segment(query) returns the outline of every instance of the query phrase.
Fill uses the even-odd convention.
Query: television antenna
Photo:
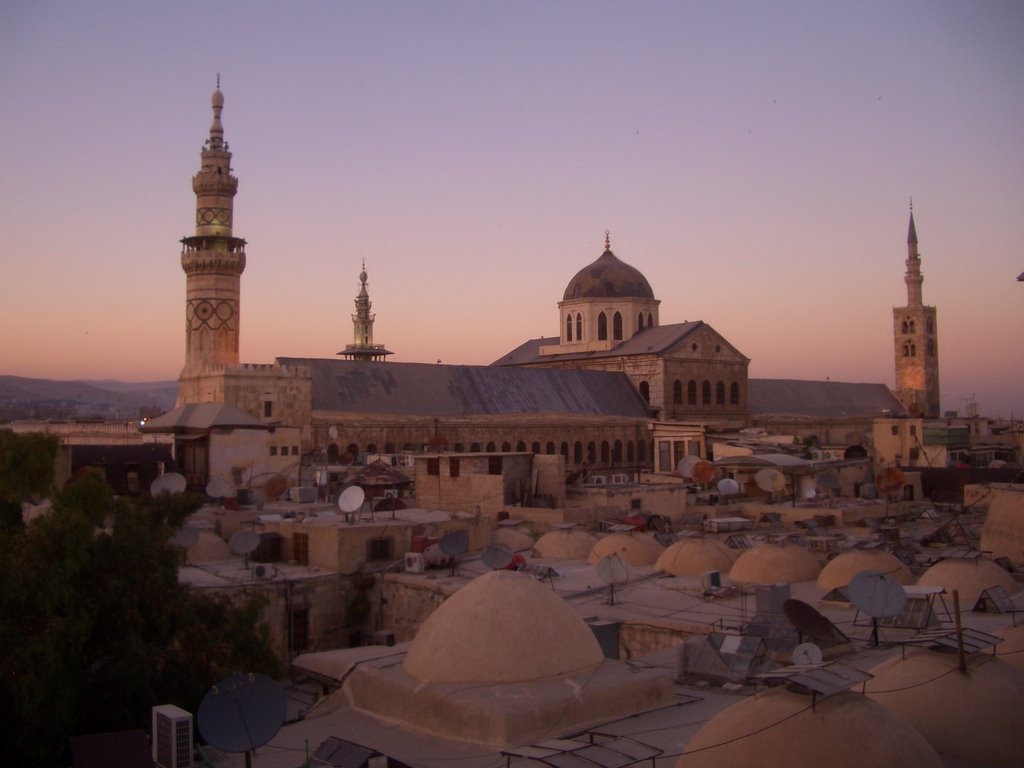
[[[221,750],[233,753],[245,752],[245,768],[251,768],[251,754],[253,750],[267,743],[277,734],[284,720],[286,709],[284,690],[270,678],[256,673],[234,675],[224,679],[209,690],[202,700],[197,713],[197,723],[204,740]]]
[[[347,488],[339,495],[338,502],[338,507],[346,516],[350,523],[354,523],[356,519],[356,514],[361,508],[365,500],[365,492],[362,487],[353,485]]]
[[[450,560],[450,575],[455,576],[457,567],[457,558],[468,550],[469,546],[469,538],[467,532],[460,530],[448,532],[441,537],[438,542],[438,546],[443,554]]]
[[[610,595],[609,600],[609,605],[614,605],[615,599],[615,586],[624,584],[628,581],[630,573],[629,563],[617,554],[613,553],[602,558],[597,564],[596,568],[598,577],[609,586]]]
[[[172,494],[180,493],[185,491],[187,487],[187,482],[185,477],[181,474],[172,472],[164,474],[152,481],[150,488],[150,496],[157,496],[165,492]]]
[[[907,596],[903,587],[893,576],[879,571],[867,570],[856,574],[851,580],[847,589],[851,604],[872,618],[872,629],[869,646],[877,647],[879,642],[878,619],[892,619],[904,610],[907,602]]]

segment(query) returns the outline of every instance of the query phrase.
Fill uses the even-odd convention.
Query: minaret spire
[[[373,344],[373,327],[375,316],[371,311],[372,307],[367,286],[368,276],[366,270],[364,257],[362,261],[362,269],[359,275],[360,288],[354,303],[356,311],[351,317],[353,324],[353,343],[346,346],[345,350],[337,353],[344,357],[356,360],[385,360],[387,355],[392,354],[381,345]]]
[[[907,306],[922,306],[922,290],[923,276],[921,272],[921,260],[918,248],[918,240],[913,213],[913,203],[911,198],[908,234],[905,282],[907,287]]]

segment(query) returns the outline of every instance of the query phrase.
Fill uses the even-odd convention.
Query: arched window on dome
[[[573,341],[573,319],[571,313],[566,317],[566,341],[569,342]]]
[[[639,392],[643,399],[648,403],[650,402],[650,389],[648,381],[641,381],[639,384]]]
[[[637,333],[643,330],[645,326],[644,323],[644,316],[642,312],[639,312],[637,320]]]
[[[605,313],[601,312],[598,317],[598,340],[607,340],[608,336],[607,317]]]
[[[710,405],[712,402],[712,389],[709,381],[703,381],[701,386],[702,404],[705,405]]]
[[[687,386],[687,404],[695,406],[698,402],[697,395],[697,382],[694,380],[689,380]]]
[[[738,382],[732,382],[730,386],[730,405],[740,405],[740,390]]]
[[[720,405],[724,405],[726,401],[726,390],[724,382],[718,381],[716,385],[716,404]]]
[[[613,332],[612,336],[613,340],[622,340],[623,336],[622,321],[622,314],[616,311],[613,317]]]
[[[575,322],[576,326],[576,340],[581,342],[584,338],[583,333],[583,321],[581,313],[577,313]]]
[[[673,403],[681,405],[683,401],[683,393],[682,382],[679,380],[675,380],[673,384]]]
[[[647,318],[647,326],[650,327],[654,325],[653,320],[653,315],[650,313],[648,313]]]

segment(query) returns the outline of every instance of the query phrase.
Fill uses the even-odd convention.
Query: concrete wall
[[[236,487],[243,487],[259,483],[261,476],[265,478],[271,473],[281,474],[287,479],[290,485],[298,483],[298,472],[301,455],[301,434],[299,429],[292,427],[278,427],[273,432],[259,429],[216,430],[209,435],[209,478],[222,477]]]

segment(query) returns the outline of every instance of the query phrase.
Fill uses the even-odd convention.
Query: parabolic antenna
[[[617,554],[610,554],[598,561],[596,568],[598,576],[605,584],[614,585],[622,584],[628,581],[630,573],[629,564]]]
[[[240,530],[233,534],[228,541],[228,546],[231,552],[237,555],[248,555],[260,546],[260,538],[258,534],[249,530]]]
[[[812,487],[808,487],[803,491],[803,495],[805,499],[811,500],[815,498],[817,494],[816,489]]]
[[[700,462],[700,458],[696,456],[686,456],[677,463],[677,470],[680,476],[687,479],[693,479],[692,471],[696,464]]]
[[[341,493],[338,499],[338,505],[342,512],[349,513],[353,513],[360,509],[365,499],[365,493],[362,487],[356,486],[350,486]]]
[[[189,525],[184,525],[175,532],[170,540],[170,544],[176,548],[186,550],[199,542],[199,530]]]
[[[833,490],[839,488],[840,484],[838,472],[833,471],[829,471],[823,473],[817,477],[817,485],[823,489],[828,490]]]
[[[336,425],[331,425],[328,430],[328,435],[331,440],[337,439],[339,433],[338,429]]]
[[[228,481],[221,477],[215,477],[208,482],[205,489],[206,495],[211,498],[216,499],[228,497],[233,495],[233,487]]]
[[[785,487],[785,477],[779,470],[771,468],[765,468],[758,471],[754,477],[755,483],[760,489],[769,493],[778,492],[782,491]]]
[[[732,478],[724,478],[718,482],[717,487],[719,493],[725,496],[738,494],[740,488],[738,482]]]
[[[197,712],[197,724],[203,738],[218,749],[233,753],[248,752],[265,744],[277,734],[284,720],[286,709],[284,691],[278,684],[264,675],[249,673],[226,678],[211,688],[204,697]]]
[[[276,502],[288,488],[288,481],[284,476],[278,473],[272,473],[263,480],[261,488],[265,499]]]
[[[817,645],[810,642],[798,644],[792,654],[792,664],[797,665],[820,664],[823,659],[823,653],[821,648]]]
[[[490,544],[484,551],[482,555],[482,562],[492,570],[500,570],[506,568],[512,561],[513,557],[513,553],[511,549],[505,545],[501,544]]]
[[[469,546],[469,539],[466,531],[452,531],[443,535],[437,543],[443,554],[451,558],[457,557],[467,551]]]
[[[903,610],[907,602],[907,597],[902,585],[891,575],[877,571],[867,570],[857,574],[851,579],[847,591],[852,604],[874,619],[886,619],[895,617]]]
[[[151,496],[157,496],[164,492],[172,494],[179,493],[185,491],[187,487],[187,481],[183,475],[176,473],[167,473],[155,479],[150,486],[150,492]]]
[[[886,495],[893,494],[901,489],[905,481],[902,471],[895,467],[888,467],[875,475],[875,485],[879,492]]]
[[[787,619],[799,632],[801,637],[824,643],[833,642],[837,634],[836,626],[812,606],[798,599],[787,599],[783,604],[783,612]]]
[[[694,466],[692,470],[692,479],[698,483],[703,484],[710,482],[715,477],[715,468],[711,463],[705,460],[699,460]]]

